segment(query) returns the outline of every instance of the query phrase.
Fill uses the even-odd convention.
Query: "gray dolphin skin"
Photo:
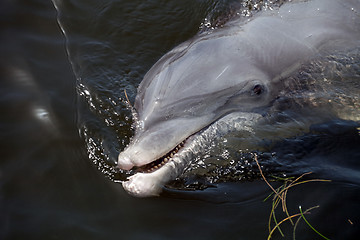
[[[118,156],[118,168],[125,170],[132,170],[136,173],[123,182],[124,189],[132,195],[140,197],[157,196],[167,182],[181,174],[189,161],[182,153],[187,148],[196,141],[196,137],[219,122],[231,122],[235,114],[242,121],[257,121],[276,98],[281,90],[281,81],[297,71],[303,63],[319,56],[342,49],[360,46],[360,0],[313,0],[311,1],[293,1],[284,4],[278,9],[260,12],[250,19],[229,21],[225,26],[210,33],[203,33],[178,46],[164,56],[149,70],[138,88],[135,104],[137,119],[135,134],[131,142]]]

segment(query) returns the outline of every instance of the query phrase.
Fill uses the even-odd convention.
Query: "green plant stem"
[[[330,239],[326,237],[316,230],[307,220],[304,215],[302,211],[301,206],[299,206],[299,208],[301,216],[310,228],[318,234],[318,235],[327,240],[331,240]],[[320,206],[315,206],[318,207]]]

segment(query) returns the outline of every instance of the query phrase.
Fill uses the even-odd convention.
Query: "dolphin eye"
[[[263,89],[261,85],[258,84],[254,86],[253,90],[253,94],[260,95],[263,91]]]

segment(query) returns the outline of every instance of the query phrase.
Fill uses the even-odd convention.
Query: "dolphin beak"
[[[134,165],[131,161],[129,156],[127,156],[127,154],[123,152],[119,154],[117,166],[119,166],[117,167],[123,170],[131,170],[134,166]]]

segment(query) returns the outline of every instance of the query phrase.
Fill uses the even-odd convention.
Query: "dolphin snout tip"
[[[132,169],[134,165],[130,159],[130,157],[123,153],[120,153],[118,157],[118,160],[117,167],[123,170],[130,170]]]

